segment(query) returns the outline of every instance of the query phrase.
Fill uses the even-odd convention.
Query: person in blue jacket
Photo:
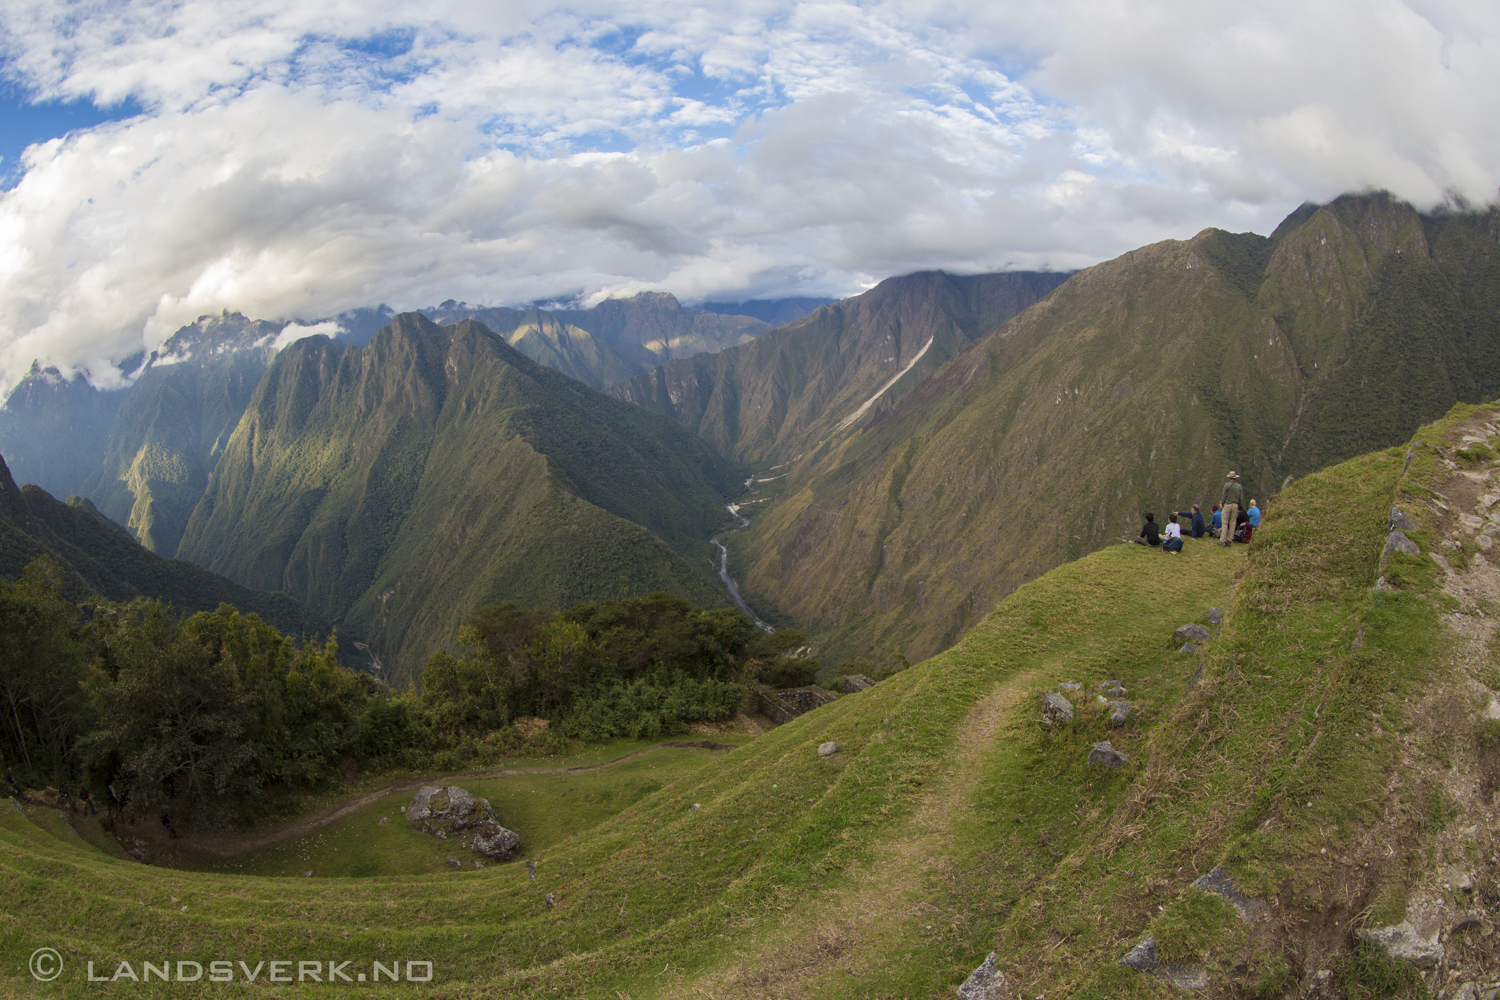
[[[1249,522],[1252,528],[1259,528],[1262,518],[1262,511],[1258,508],[1256,499],[1251,499],[1247,513],[1249,518]]]
[[[1198,505],[1192,505],[1190,525],[1187,530],[1190,537],[1195,538],[1201,538],[1205,534],[1206,528],[1204,518]],[[1185,517],[1189,515],[1185,512],[1173,511],[1173,517],[1181,516]]]
[[[1215,504],[1212,510],[1211,527],[1215,537],[1219,536],[1222,530],[1222,512],[1221,505]]]

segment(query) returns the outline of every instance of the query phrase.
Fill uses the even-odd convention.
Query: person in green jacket
[[[1232,544],[1237,516],[1244,503],[1243,489],[1239,482],[1238,472],[1229,471],[1222,493],[1223,512],[1220,545],[1226,547]]]

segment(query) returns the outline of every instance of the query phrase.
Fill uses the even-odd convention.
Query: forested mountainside
[[[844,420],[867,404],[871,413],[880,411],[976,339],[1045,296],[1066,279],[1064,274],[1021,272],[963,276],[924,272],[886,280],[870,291],[818,309],[805,318],[718,354],[671,361],[610,389],[611,394],[672,417],[736,461],[787,461],[808,451],[839,431]]]
[[[505,601],[562,608],[580,601],[666,590],[709,605],[729,601],[713,579],[708,538],[729,520],[721,499],[740,488],[734,470],[710,448],[671,421],[616,401],[526,357],[480,323],[468,320],[444,328],[417,314],[402,314],[361,349],[318,337],[299,341],[276,358],[232,436],[182,539],[181,554],[249,586],[283,590],[368,637],[396,679],[411,678],[475,607]]]
[[[145,597],[166,602],[183,614],[214,610],[224,602],[246,613],[255,613],[289,637],[329,637],[333,630],[329,620],[285,594],[250,590],[188,561],[164,558],[140,546],[122,528],[102,515],[88,500],[73,496],[65,504],[34,485],[18,487],[0,456],[0,579],[18,580],[27,565],[39,557],[48,557],[62,569],[64,594],[74,602],[97,596],[121,602]],[[359,662],[353,644],[359,636],[341,635],[345,662]]]
[[[1024,581],[1139,530],[1142,515],[1216,502],[1226,472],[1240,471],[1249,495],[1264,500],[1287,478],[1398,441],[1460,400],[1477,401],[1500,391],[1500,212],[1423,214],[1382,194],[1299,208],[1271,237],[1206,230],[1190,240],[1158,243],[1080,272],[1040,303],[988,335],[885,411],[867,413],[816,450],[800,442],[746,453],[794,463],[784,495],[758,513],[750,530],[734,537],[742,590],[825,632],[825,656],[921,658],[947,646]],[[832,408],[825,421],[848,419],[853,400]]]

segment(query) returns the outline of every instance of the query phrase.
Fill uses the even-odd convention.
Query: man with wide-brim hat
[[[1226,547],[1232,544],[1238,512],[1244,505],[1244,496],[1243,489],[1239,482],[1239,474],[1232,470],[1228,472],[1222,492],[1222,521],[1220,545]]]

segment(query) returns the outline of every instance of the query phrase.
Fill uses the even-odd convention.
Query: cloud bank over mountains
[[[11,385],[36,358],[107,381],[110,361],[156,345],[184,322],[226,308],[265,318],[316,318],[381,301],[408,308],[448,298],[502,304],[671,290],[684,299],[852,293],[887,275],[933,266],[957,270],[1083,266],[1157,239],[1189,236],[1208,225],[1265,232],[1300,201],[1384,187],[1427,208],[1457,196],[1479,205],[1495,200],[1500,169],[1500,11],[1491,2],[1152,2],[738,3],[403,3],[9,3],[0,14],[0,74],[38,100],[86,98],[101,106],[129,100],[145,112],[30,146],[0,197],[0,389]]]

